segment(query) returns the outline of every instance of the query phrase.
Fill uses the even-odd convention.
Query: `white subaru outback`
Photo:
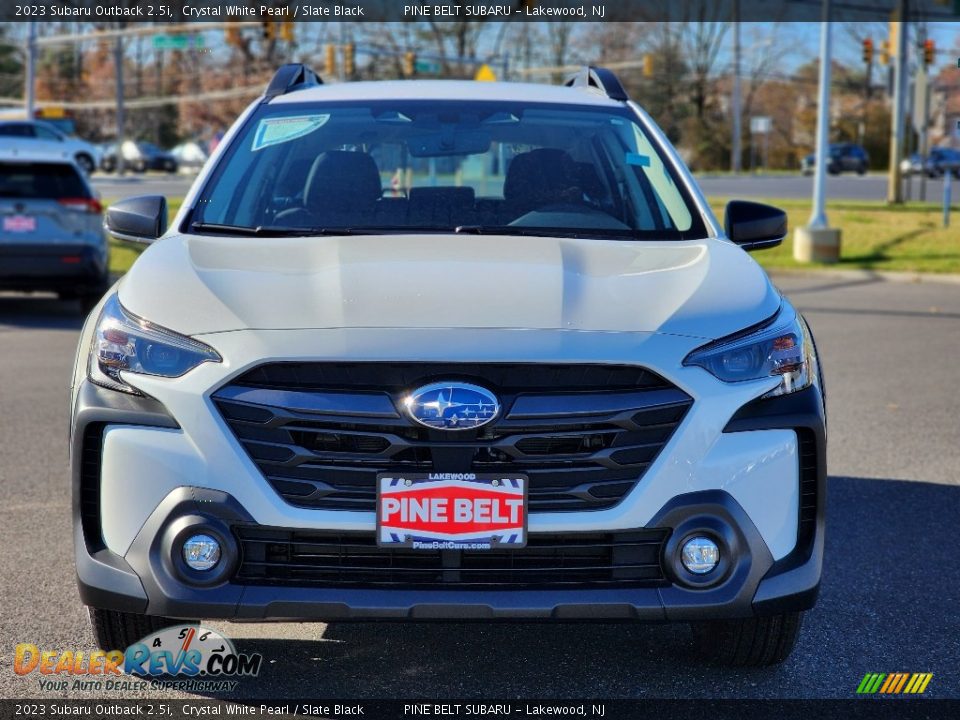
[[[822,566],[826,412],[814,342],[805,322],[745,251],[777,245],[787,232],[784,213],[758,203],[730,202],[722,228],[667,139],[609,71],[587,67],[563,87],[421,80],[327,85],[298,63],[280,68],[264,94],[243,113],[202,172],[168,230],[164,198],[141,196],[111,206],[106,226],[116,238],[152,244],[89,317],[82,334],[72,384],[72,467],[78,583],[100,646],[121,649],[177,618],[307,621],[424,620],[682,621],[692,623],[704,653],[720,662],[755,666],[784,660],[796,644],[802,613],[816,602]]]

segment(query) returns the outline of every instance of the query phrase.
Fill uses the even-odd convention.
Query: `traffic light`
[[[933,64],[935,57],[935,44],[933,39],[928,39],[924,41],[923,50],[924,64],[928,67]]]
[[[325,59],[324,74],[328,77],[336,76],[337,70],[336,47],[334,44],[327,44],[325,48]]]
[[[646,77],[652,77],[654,73],[653,55],[648,53],[643,56],[643,75]]]
[[[409,51],[404,54],[403,61],[403,72],[405,76],[412,77],[416,71],[416,53]]]
[[[890,61],[890,45],[889,40],[883,40],[881,46],[880,60],[883,65],[888,65]]]
[[[344,73],[346,77],[353,77],[355,70],[355,47],[353,43],[348,43],[343,48],[343,57]]]
[[[294,21],[282,21],[280,29],[280,36],[283,41],[290,43],[294,42]]]
[[[261,24],[262,32],[262,36],[263,40],[267,41],[271,41],[275,39],[275,21],[262,21]]]
[[[863,62],[868,65],[872,64],[874,51],[873,41],[869,38],[863,39]]]

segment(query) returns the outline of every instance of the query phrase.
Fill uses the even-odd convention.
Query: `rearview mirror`
[[[487,152],[492,144],[491,135],[483,130],[459,128],[442,132],[436,132],[410,138],[407,142],[408,152],[414,157],[436,157],[481,154]]]
[[[164,234],[167,228],[167,204],[164,196],[139,196],[121,200],[109,206],[106,213],[105,224],[109,233],[116,239],[143,244],[149,244]]]
[[[780,245],[787,233],[787,217],[785,212],[773,206],[747,201],[732,201],[727,204],[725,215],[725,231],[729,239],[748,251],[770,248]]]

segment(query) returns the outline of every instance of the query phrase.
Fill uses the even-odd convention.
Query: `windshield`
[[[253,232],[276,235],[345,232],[461,232],[684,239],[705,237],[706,231],[695,205],[658,148],[635,121],[631,110],[572,106],[456,101],[378,101],[361,103],[263,105],[248,120],[203,189],[189,220],[191,232]]]

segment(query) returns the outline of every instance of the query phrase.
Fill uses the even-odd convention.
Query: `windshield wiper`
[[[310,236],[337,236],[365,234],[349,228],[313,228],[278,226],[245,226],[215,223],[194,222],[189,229],[221,234],[238,234],[261,237]]]
[[[638,232],[628,229],[578,228],[567,228],[502,225],[498,226],[472,225],[461,225],[453,229],[456,234],[538,236],[536,237],[604,238],[638,239]]]

